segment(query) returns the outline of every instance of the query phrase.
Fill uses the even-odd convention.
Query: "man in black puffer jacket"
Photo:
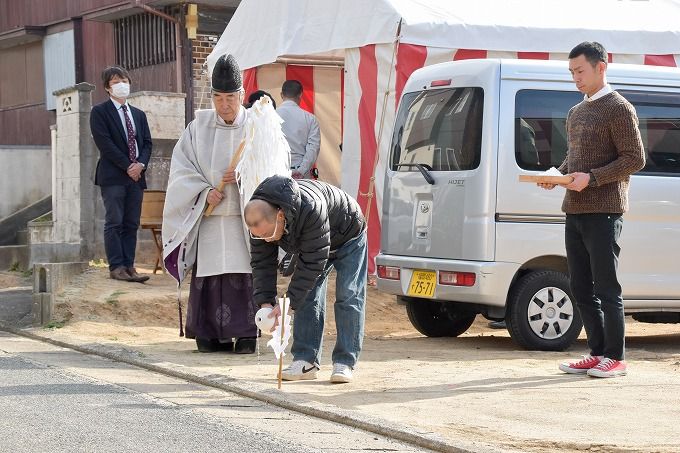
[[[273,176],[264,180],[255,191],[244,212],[245,220],[251,234],[251,263],[253,275],[254,299],[259,306],[274,306],[273,316],[279,316],[280,310],[276,304],[277,260],[279,248],[297,254],[298,258],[287,293],[295,314],[292,351],[293,363],[282,372],[284,380],[315,379],[319,369],[325,314],[327,280],[331,269],[336,269],[336,301],[334,307],[337,332],[337,338],[332,357],[333,367],[331,382],[350,382],[362,346],[364,327],[367,269],[366,222],[358,204],[349,194],[329,184],[312,180],[296,180],[281,176]]]

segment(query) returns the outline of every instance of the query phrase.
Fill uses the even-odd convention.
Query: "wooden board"
[[[142,228],[147,227],[156,227],[160,228],[162,222],[164,205],[166,192],[158,190],[145,190],[144,193],[140,218],[140,224]]]
[[[552,184],[570,184],[574,179],[570,176],[556,176],[534,175],[519,175],[519,182],[543,183]]]

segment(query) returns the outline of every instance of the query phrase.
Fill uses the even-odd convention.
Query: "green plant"
[[[117,290],[116,290],[107,297],[105,301],[108,304],[113,306],[117,306],[119,301],[118,302],[118,297],[126,293],[125,291]]]
[[[45,222],[52,221],[52,213],[51,211],[35,219],[33,222]]]
[[[30,278],[33,274],[33,269],[28,269],[21,272],[22,276],[22,277],[26,278]]]
[[[20,263],[18,262],[14,262],[10,265],[9,270],[11,272],[19,272],[20,270]]]
[[[66,322],[58,321],[51,321],[45,325],[44,328],[47,329],[52,329],[50,330],[58,329],[64,327],[65,323]]]

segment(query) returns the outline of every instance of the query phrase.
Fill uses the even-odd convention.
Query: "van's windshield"
[[[422,164],[431,167],[433,171],[458,171],[476,169],[480,164],[484,89],[477,87],[451,88],[409,93],[404,95],[396,120],[392,142],[391,168],[395,171],[419,171],[416,167],[402,164]]]

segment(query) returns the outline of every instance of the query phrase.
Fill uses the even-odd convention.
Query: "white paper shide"
[[[282,355],[285,356],[285,350],[288,345],[291,334],[291,316],[287,313],[289,312],[290,300],[286,296],[285,298],[280,298],[278,303],[281,310],[281,314],[278,318],[278,325],[272,334],[272,338],[267,342],[267,346],[272,348],[277,359],[279,359]]]
[[[553,166],[549,169],[541,173],[540,176],[564,176],[558,169]]]

